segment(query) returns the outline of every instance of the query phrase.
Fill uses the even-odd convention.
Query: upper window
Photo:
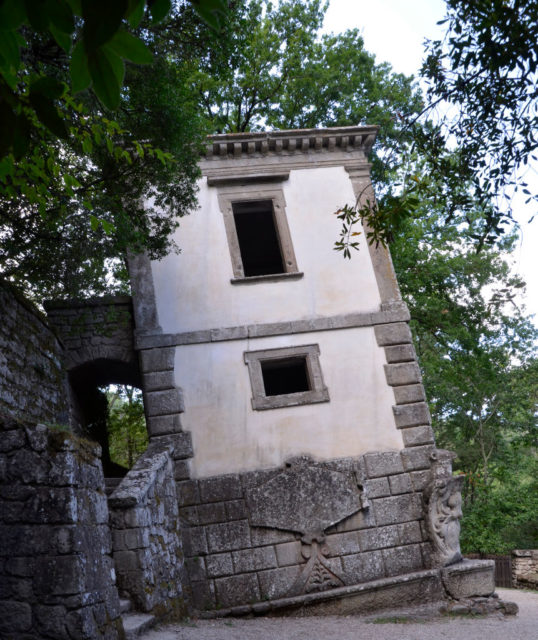
[[[319,359],[319,345],[304,345],[300,346],[246,352],[244,356],[245,362],[248,366],[252,390],[252,407],[257,410],[285,407],[329,401],[328,391],[323,381]]]
[[[283,191],[271,185],[253,184],[244,185],[219,189],[219,202],[223,214],[234,274],[233,283],[249,281],[267,280],[303,276],[298,270],[286,217]]]

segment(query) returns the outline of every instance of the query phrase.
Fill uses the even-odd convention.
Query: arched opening
[[[106,359],[98,359],[79,366],[71,370],[69,375],[75,418],[83,435],[99,443],[102,448],[102,462],[105,478],[122,478],[134,463],[139,454],[147,448],[147,437],[141,391],[141,378],[138,368],[130,363]]]

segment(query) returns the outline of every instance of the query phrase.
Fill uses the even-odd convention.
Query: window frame
[[[267,349],[244,352],[244,361],[248,368],[252,392],[251,402],[253,410],[263,410],[304,405],[330,401],[328,389],[325,384],[323,379],[319,357],[320,351],[318,344],[310,344],[290,347]],[[306,361],[307,374],[311,389],[303,392],[266,396],[261,363],[270,360],[280,360],[300,358]]]
[[[223,216],[234,276],[231,280],[232,284],[248,282],[270,281],[302,277],[303,273],[299,272],[296,259],[286,214],[286,205],[283,190],[273,185],[256,184],[252,183],[239,186],[219,187],[218,200]],[[273,217],[275,229],[285,271],[280,273],[251,276],[245,276],[236,227],[234,217],[233,204],[248,202],[271,201],[273,209]]]

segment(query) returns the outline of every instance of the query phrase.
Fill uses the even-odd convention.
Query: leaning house
[[[47,326],[52,327],[60,400],[54,412],[84,431],[84,424],[101,424],[99,447],[84,442],[84,457],[76,439],[54,432],[55,451],[46,426],[25,426],[26,436],[4,454],[9,466],[21,450],[49,461],[42,479],[7,476],[14,487],[40,484],[44,501],[68,486],[76,514],[60,506],[54,523],[25,513],[1,524],[14,541],[18,530],[52,526],[79,542],[24,552],[55,572],[64,559],[71,583],[64,588],[48,584],[44,576],[27,597],[8,591],[5,602],[27,603],[28,629],[40,629],[42,607],[59,607],[58,630],[71,615],[81,629],[79,637],[113,637],[122,631],[118,594],[142,613],[163,616],[172,612],[208,616],[259,614],[270,612],[355,613],[406,604],[490,597],[494,590],[492,561],[462,561],[458,543],[462,477],[452,477],[450,453],[437,450],[408,322],[410,314],[402,300],[387,248],[366,243],[367,228],[357,237],[361,249],[348,261],[332,249],[340,224],[334,213],[345,204],[374,202],[367,158],[376,136],[375,126],[214,135],[200,164],[199,209],[183,220],[175,240],[183,250],[155,263],[142,254],[129,259],[132,297],[49,304]],[[98,418],[96,386],[112,382],[133,384],[142,388],[150,445],[126,476],[105,482],[103,475],[118,476],[107,452],[106,425]],[[4,396],[4,409],[17,418],[17,402]],[[14,439],[21,423],[6,421],[3,428]],[[51,421],[44,410],[33,415],[34,421]],[[102,568],[94,576],[87,560]]]

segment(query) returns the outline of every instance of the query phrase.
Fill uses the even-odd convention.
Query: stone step
[[[120,603],[120,612],[121,614],[126,613],[130,611],[132,607],[132,602],[128,599],[121,599],[121,597],[119,601]]]
[[[156,622],[156,617],[150,614],[134,613],[124,613],[122,616],[123,625],[125,633],[125,640],[134,640],[140,637],[144,633],[153,627]]]

